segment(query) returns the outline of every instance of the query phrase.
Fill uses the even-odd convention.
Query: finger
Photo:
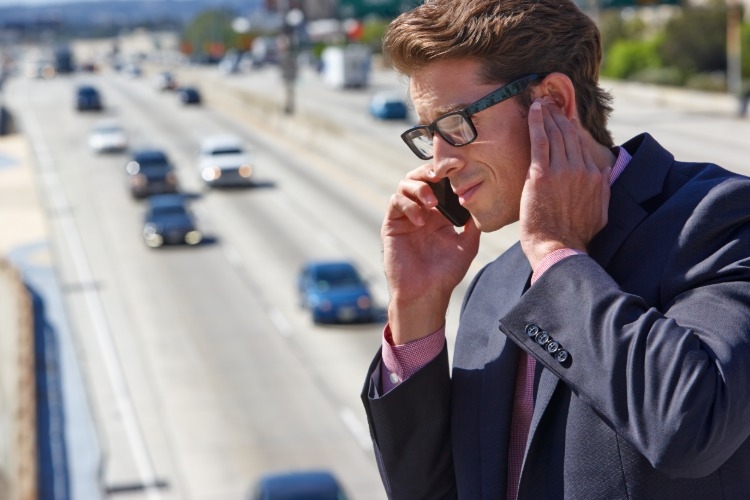
[[[529,172],[529,176],[537,176],[543,173],[549,166],[550,152],[549,138],[546,131],[542,105],[539,101],[535,101],[530,107],[528,117],[530,142],[531,148],[531,162]]]
[[[589,172],[602,171],[596,164],[588,148],[585,147],[584,138],[579,135],[579,147],[581,151],[582,157],[583,165]]]
[[[425,224],[426,211],[436,206],[438,201],[429,185],[422,181],[408,179],[404,179],[399,184],[397,192],[391,196],[386,212],[386,219],[395,220],[405,217],[413,224],[420,226]]]
[[[562,141],[566,158],[570,167],[575,168],[585,167],[582,154],[580,140],[578,131],[570,119],[568,119],[556,103],[552,102],[546,106],[556,130],[553,135],[556,139],[558,134]],[[551,136],[554,133],[550,132]]]

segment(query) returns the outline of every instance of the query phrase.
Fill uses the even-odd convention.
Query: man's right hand
[[[389,287],[390,299],[388,315],[394,344],[403,344],[426,336],[436,330],[443,324],[452,292],[466,274],[471,263],[478,251],[480,233],[473,220],[469,220],[462,232],[457,232],[453,225],[436,209],[437,200],[426,180],[433,182],[440,180],[430,175],[431,165],[427,164],[412,171],[400,182],[396,193],[391,196],[381,230],[385,274]]]

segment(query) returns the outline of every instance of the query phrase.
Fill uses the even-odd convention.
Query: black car
[[[201,95],[197,88],[193,87],[181,87],[178,91],[180,100],[183,104],[187,105],[192,104],[200,104],[202,100]]]
[[[103,105],[101,96],[98,90],[94,87],[90,85],[81,85],[76,90],[75,106],[78,111],[84,111],[88,110],[99,111],[103,109]]]
[[[179,194],[163,194],[149,197],[147,210],[144,217],[143,236],[145,244],[152,248],[157,248],[167,244],[179,244],[196,245],[201,242],[203,238],[202,234],[197,228],[193,215],[186,205],[185,198]]]
[[[177,176],[174,168],[165,152],[158,149],[143,149],[135,152],[126,165],[126,171],[129,187],[133,198],[141,198],[157,194],[174,193],[178,192]]]

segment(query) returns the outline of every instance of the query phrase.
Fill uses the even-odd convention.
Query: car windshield
[[[224,148],[220,148],[211,150],[210,153],[212,156],[227,155],[237,154],[241,154],[244,152],[240,148],[236,147],[226,147]]]
[[[154,207],[153,211],[153,215],[159,217],[174,217],[183,216],[187,215],[186,211],[184,207],[176,206],[166,206],[164,207]]]
[[[162,155],[135,156],[134,160],[142,167],[157,166],[162,166],[168,163],[166,158]]]
[[[357,286],[361,284],[361,280],[358,274],[353,268],[343,267],[329,267],[319,269],[317,273],[316,280],[318,287],[323,290],[352,286]]]
[[[170,169],[170,165],[164,161],[157,162],[152,161],[147,163],[139,163],[139,171],[152,171]]]
[[[118,127],[114,126],[111,126],[107,127],[101,127],[96,129],[96,133],[105,134],[118,134],[122,133],[122,129]]]

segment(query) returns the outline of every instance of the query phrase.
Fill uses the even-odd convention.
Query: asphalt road
[[[335,471],[355,500],[384,498],[368,439],[358,394],[367,365],[379,342],[382,325],[318,327],[298,308],[293,279],[300,264],[310,258],[346,257],[355,261],[369,278],[380,305],[385,306],[386,290],[380,267],[379,225],[388,197],[405,171],[418,165],[397,136],[408,123],[379,123],[366,116],[366,103],[373,90],[405,88],[391,72],[377,72],[369,90],[341,91],[325,88],[313,72],[303,72],[296,87],[297,112],[293,118],[280,113],[285,95],[276,70],[227,77],[210,68],[173,68],[185,83],[197,83],[208,99],[204,107],[184,108],[174,95],[155,90],[148,75],[136,80],[118,74],[78,75],[46,81],[14,79],[5,86],[6,101],[19,117],[33,148],[52,246],[105,457],[101,477],[104,487],[127,498],[240,499],[257,476],[268,470],[322,467]],[[680,159],[713,161],[748,175],[750,120],[736,118],[726,100],[655,95],[637,87],[612,84],[616,98],[611,127],[619,143],[647,129]],[[95,155],[86,146],[86,136],[93,123],[104,117],[117,118],[130,133],[131,144],[164,147],[177,164],[182,188],[195,197],[193,205],[209,242],[197,248],[147,249],[140,239],[142,204],[129,198],[123,172],[126,155]],[[244,190],[207,190],[199,181],[194,164],[199,139],[216,131],[239,134],[258,157],[258,185]],[[107,108],[102,115],[74,112],[72,102],[74,84],[83,81],[94,83],[102,89]],[[514,226],[485,238],[473,272],[513,243]],[[454,332],[462,286],[448,316],[448,331]]]

